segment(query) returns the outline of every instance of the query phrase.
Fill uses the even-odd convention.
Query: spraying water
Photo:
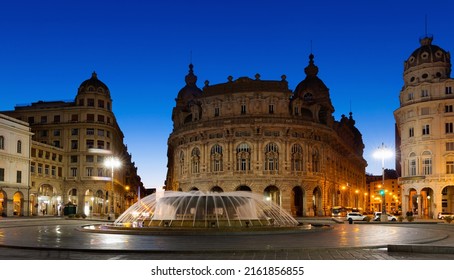
[[[298,222],[287,212],[275,203],[265,200],[263,195],[253,193],[244,191],[228,192],[213,192],[205,193],[200,191],[186,192],[182,192],[167,191],[153,194],[141,199],[124,212],[113,224],[117,226],[144,227],[153,227],[157,226],[172,227],[217,228],[240,227],[260,227],[265,226],[282,227],[297,226]]]

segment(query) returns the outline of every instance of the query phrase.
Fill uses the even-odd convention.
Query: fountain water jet
[[[271,201],[265,201],[263,195],[245,191],[227,192],[216,193],[212,192],[206,193],[198,191],[188,192],[184,192],[165,191],[165,192],[152,194],[140,200],[129,208],[114,222],[114,226],[121,227],[165,227],[188,228],[233,228],[278,227],[294,227],[299,224],[292,216],[283,209]]]

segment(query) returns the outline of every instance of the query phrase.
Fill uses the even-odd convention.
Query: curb
[[[446,246],[421,245],[388,245],[387,248],[388,252],[399,252],[412,253],[433,254],[454,254],[454,247]]]

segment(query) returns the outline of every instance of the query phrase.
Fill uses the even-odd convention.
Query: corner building
[[[394,113],[397,135],[396,147],[398,147],[396,160],[398,161],[399,181],[402,187],[402,209],[403,213],[410,211],[421,217],[435,218],[438,212],[454,212],[454,90],[454,80],[450,77],[451,71],[450,53],[436,45],[432,44],[434,38],[426,36],[420,40],[420,46],[409,57],[404,63],[404,70],[403,74],[404,84],[400,92],[400,106]]]
[[[332,206],[364,207],[364,200],[358,198],[358,193],[365,191],[365,169],[367,164],[362,155],[364,147],[361,134],[356,127],[351,112],[349,118],[343,115],[340,121],[336,121],[333,116],[334,108],[331,103],[329,90],[318,76],[318,68],[314,63],[314,57],[311,53],[309,57],[309,65],[305,68],[306,78],[300,82],[294,91],[289,90],[285,75],[279,80],[261,80],[258,73],[254,79],[243,77],[234,80],[230,75],[226,83],[211,85],[206,81],[203,89],[198,88],[192,64],[185,79],[186,85],[179,91],[172,114],[173,130],[168,139],[168,171],[166,181],[166,190],[183,191],[199,190],[206,192],[216,192],[244,190],[263,194],[265,199],[274,201],[295,216],[330,215]]]
[[[131,156],[123,142],[124,136],[117,122],[112,109],[112,100],[109,88],[93,73],[91,78],[84,81],[80,84],[74,101],[40,101],[24,106],[16,106],[14,111],[6,111],[1,113],[28,123],[33,134],[29,149],[30,173],[29,192],[25,195],[29,204],[25,209],[30,209],[23,215],[63,215],[64,205],[73,204],[76,214],[85,214],[89,216],[102,216],[110,214],[118,215],[130,206],[137,198],[139,188],[144,188]],[[118,158],[122,164],[120,168],[114,170],[113,176],[111,169],[105,166],[105,159],[112,156]]]

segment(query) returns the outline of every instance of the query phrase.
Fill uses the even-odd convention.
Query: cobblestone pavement
[[[432,248],[443,247],[454,248],[454,225],[440,224],[395,223],[391,224],[333,224],[332,229],[293,234],[275,235],[215,236],[180,236],[160,237],[117,234],[105,234],[81,232],[77,229],[86,224],[99,223],[99,221],[69,220],[57,218],[13,219],[14,218],[0,220],[0,260],[39,260],[43,259],[86,260],[164,260],[168,259],[181,260],[410,260],[454,260],[454,251],[450,250],[443,254],[433,253]],[[386,247],[390,244],[422,247],[424,253],[406,252],[391,252]]]

